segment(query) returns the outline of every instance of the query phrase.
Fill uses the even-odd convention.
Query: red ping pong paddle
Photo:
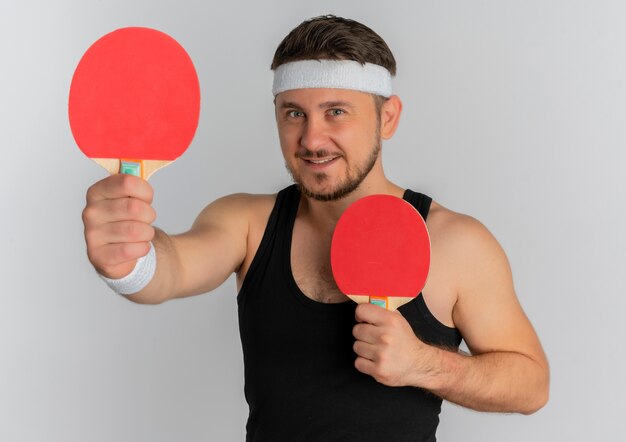
[[[157,30],[138,27],[131,27],[116,30],[100,38],[85,52],[75,71],[70,88],[68,109],[71,129],[76,142],[83,153],[112,173],[129,173],[148,179],[152,173],[177,159],[187,148],[192,140],[198,124],[200,107],[200,91],[198,77],[189,55],[173,38]]]
[[[339,220],[334,231],[331,246],[331,265],[334,278],[340,290],[357,303],[371,303],[379,305],[389,310],[394,310],[416,297],[425,286],[430,264],[430,241],[424,220],[414,207],[403,199],[388,195],[373,195],[359,199],[348,207]]]

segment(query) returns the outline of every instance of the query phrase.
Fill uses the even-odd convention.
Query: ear
[[[397,128],[402,110],[402,103],[400,99],[397,95],[391,95],[383,104],[381,108],[381,124],[380,131],[382,139],[386,140],[391,138],[395,132]]]

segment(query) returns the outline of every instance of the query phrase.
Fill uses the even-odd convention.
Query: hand
[[[89,188],[86,195],[87,203],[82,215],[85,231],[88,258],[98,272],[109,278],[122,278],[133,270],[137,259],[147,254],[150,247],[149,243],[155,235],[155,231],[151,224],[157,215],[152,207],[153,190],[146,180],[130,175],[116,174],[100,181]]]
[[[360,372],[370,375],[379,382],[388,386],[425,386],[426,382],[432,371],[433,348],[419,340],[405,318],[397,311],[389,311],[372,304],[359,304],[356,309],[355,318],[359,322],[353,329],[353,335],[356,340],[353,347],[357,355],[355,366]]]

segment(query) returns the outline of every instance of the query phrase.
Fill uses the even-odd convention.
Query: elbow
[[[527,409],[521,410],[521,414],[530,415],[535,413],[544,407],[547,403],[549,398],[549,394],[547,390],[536,397],[533,401],[529,403]]]
[[[549,371],[547,367],[543,374],[538,386],[534,389],[532,397],[528,402],[526,407],[522,410],[519,411],[525,415],[529,415],[533,414],[541,409],[548,403],[549,399]]]

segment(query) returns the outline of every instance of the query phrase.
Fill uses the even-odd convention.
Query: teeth
[[[315,164],[321,164],[329,162],[333,160],[335,158],[328,158],[330,159],[318,160],[308,160],[311,162]]]

